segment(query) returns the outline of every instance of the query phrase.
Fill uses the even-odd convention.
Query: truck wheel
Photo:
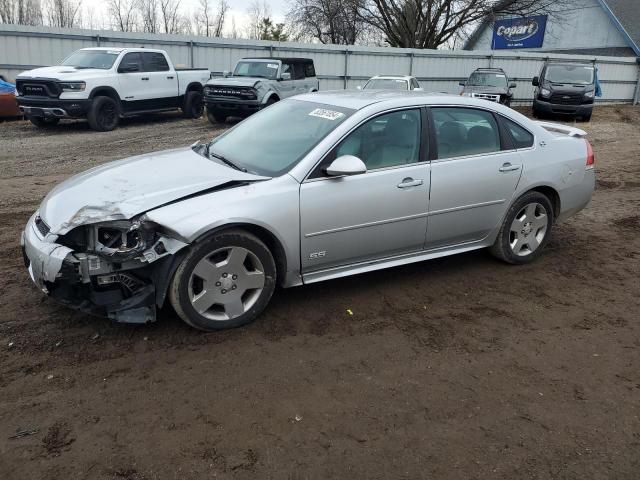
[[[532,191],[519,198],[509,209],[493,246],[490,247],[490,252],[499,259],[512,264],[524,264],[532,262],[540,256],[544,247],[550,239],[553,222],[553,207],[548,198],[540,192]]]
[[[591,120],[592,114],[593,113],[588,113],[590,114],[584,115],[581,118],[581,120],[584,122],[589,122]]]
[[[93,99],[93,101],[87,116],[90,127],[94,130],[99,131],[111,131],[115,129],[119,122],[119,116],[120,112],[119,103],[115,100],[109,97],[103,96],[98,96]]]
[[[55,117],[51,118],[39,117],[29,116],[28,119],[32,124],[40,128],[47,128],[55,126],[59,123],[60,119]]]
[[[227,116],[219,113],[212,112],[211,110],[207,109],[207,117],[210,123],[214,124],[219,123],[223,123],[227,120]]]
[[[262,312],[269,302],[276,286],[276,268],[273,256],[266,245],[257,237],[243,230],[227,230],[216,233],[208,239],[194,245],[177,269],[169,289],[170,300],[178,315],[188,324],[201,330],[210,331],[237,327],[253,321]]]
[[[193,119],[199,118],[202,116],[204,108],[203,103],[203,96],[201,92],[195,91],[190,91],[185,95],[184,105],[182,109],[184,118]]]

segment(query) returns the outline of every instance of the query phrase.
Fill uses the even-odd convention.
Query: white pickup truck
[[[16,79],[17,99],[21,112],[37,127],[49,127],[55,125],[63,118],[86,118],[92,129],[99,131],[109,131],[116,128],[121,118],[147,113],[181,109],[186,118],[199,118],[203,112],[202,87],[210,77],[209,69],[176,69],[164,50],[140,48],[85,48],[72,53],[59,66],[45,67],[23,72]]]

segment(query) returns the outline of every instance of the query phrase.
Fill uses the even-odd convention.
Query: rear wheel
[[[214,124],[219,123],[223,123],[227,120],[227,116],[219,113],[212,112],[211,110],[207,109],[207,117],[210,123]]]
[[[553,222],[553,206],[546,196],[538,192],[529,192],[517,200],[508,211],[494,245],[490,249],[492,254],[503,261],[514,264],[521,264],[530,263],[540,256],[543,249],[550,239]]]
[[[27,117],[32,124],[40,128],[47,128],[55,126],[59,123],[60,119],[53,117],[40,117],[30,116]]]
[[[195,91],[189,91],[185,96],[184,104],[183,109],[183,117],[191,119],[199,118],[202,116],[204,108],[203,101],[203,96],[201,92]]]
[[[179,316],[188,324],[199,329],[209,331],[237,327],[253,321],[266,307],[275,289],[276,269],[273,257],[266,245],[254,235],[242,230],[226,230],[218,233],[194,247],[187,255],[176,271],[170,289],[171,302]]]
[[[93,100],[87,116],[90,127],[94,130],[99,131],[110,131],[116,128],[119,122],[120,109],[117,101],[109,97],[103,96],[96,96]]]

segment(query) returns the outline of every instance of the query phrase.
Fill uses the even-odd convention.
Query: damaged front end
[[[177,235],[150,221],[143,215],[130,220],[117,220],[78,226],[61,235],[52,234],[46,223],[36,213],[28,222],[22,237],[22,245],[26,264],[33,280],[43,291],[67,306],[89,313],[107,317],[119,322],[136,323],[147,323],[155,320],[156,308],[162,306],[170,279],[181,258],[181,252],[188,244],[178,239]]]

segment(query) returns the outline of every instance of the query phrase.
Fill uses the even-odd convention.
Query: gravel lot
[[[514,268],[478,252],[277,292],[271,307],[255,324],[237,330],[206,334],[189,329],[168,308],[155,324],[144,326],[121,325],[73,312],[42,296],[28,279],[18,246],[19,232],[46,192],[67,176],[106,161],[155,150],[185,145],[217,134],[206,121],[159,117],[128,121],[116,132],[94,133],[82,122],[66,122],[53,131],[38,131],[26,122],[0,123],[0,477],[4,479],[202,479],[206,478],[375,479],[638,479],[640,461],[640,108],[598,107],[591,123],[578,125],[588,131],[596,153],[598,184],[593,201],[583,212],[555,229],[552,243],[538,263]]]

